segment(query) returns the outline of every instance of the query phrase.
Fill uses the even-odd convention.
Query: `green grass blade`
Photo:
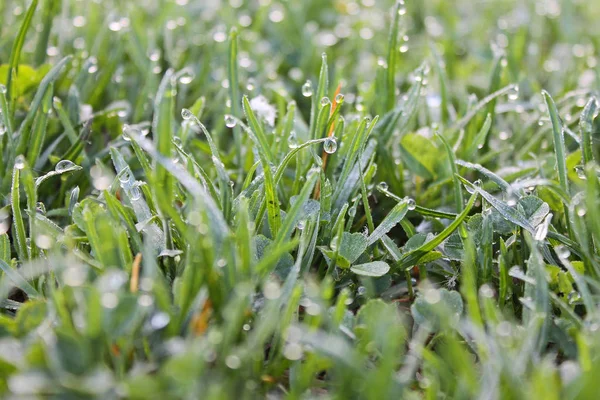
[[[24,156],[18,156],[13,169],[11,195],[11,201],[15,246],[19,260],[23,262],[29,258],[29,253],[27,249],[25,228],[20,203],[20,175],[21,171],[25,166],[26,162]]]
[[[598,104],[597,99],[593,98],[588,101],[581,114],[579,125],[581,136],[581,142],[583,162],[586,165],[594,160],[592,145],[593,121],[598,112]]]
[[[260,146],[258,150],[263,154],[265,158],[268,163],[274,163],[275,160],[268,142],[268,140],[261,124],[258,120],[251,107],[247,96],[244,96],[242,101],[243,105],[243,109],[247,119],[250,128],[254,134]]]
[[[437,247],[449,236],[454,232],[467,217],[473,207],[478,196],[478,193],[473,193],[465,208],[450,225],[432,239],[416,249],[408,253],[396,264],[396,268],[400,270],[404,270],[413,266],[425,255]]]
[[[14,41],[9,61],[9,67],[7,79],[7,95],[9,102],[10,116],[14,112],[16,96],[16,89],[14,86],[14,81],[18,74],[19,62],[26,35],[30,27],[38,4],[38,0],[33,0],[28,8],[18,33]]]
[[[41,296],[40,295],[37,290],[30,285],[27,281],[18,271],[7,264],[4,260],[0,260],[0,269],[4,272],[5,276],[9,278],[15,286],[22,290],[26,293],[29,298],[34,299]],[[4,285],[0,284],[0,288]]]
[[[409,203],[415,201],[411,199],[404,199],[397,204],[370,235],[367,240],[367,244],[371,245],[380,239],[385,235],[402,220],[405,216],[409,209]]]
[[[566,163],[566,153],[564,137],[563,125],[558,113],[558,110],[554,101],[547,91],[543,91],[542,94],[546,103],[547,109],[551,120],[554,144],[554,148],[556,160],[556,165],[558,173],[559,181],[563,190],[567,193],[569,193],[569,186]]]

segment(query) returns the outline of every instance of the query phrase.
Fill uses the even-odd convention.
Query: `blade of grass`
[[[26,35],[31,25],[33,17],[37,8],[38,0],[33,0],[26,12],[18,33],[13,43],[9,61],[9,67],[7,79],[7,97],[9,101],[9,105],[10,115],[13,115],[15,107],[16,93],[16,89],[14,86],[15,82],[14,81],[18,74],[19,62]]]

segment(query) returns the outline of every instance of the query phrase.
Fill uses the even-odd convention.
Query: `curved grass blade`
[[[416,249],[404,255],[400,261],[396,264],[396,268],[400,270],[404,270],[413,266],[425,255],[434,249],[444,241],[449,236],[454,232],[467,217],[473,207],[478,196],[478,193],[473,193],[470,198],[465,208],[450,225],[432,239]]]
[[[462,177],[458,176],[461,182],[467,187],[469,191],[479,194],[495,209],[507,220],[523,228],[533,234],[535,234],[535,228],[530,223],[528,219],[514,208],[509,206],[509,205],[493,196],[489,193],[478,186],[473,184]]]
[[[29,298],[33,298],[40,297],[40,295],[36,289],[31,286],[27,281],[18,271],[7,264],[4,260],[0,260],[0,269],[4,272],[5,276],[9,278],[13,283],[17,287],[22,290],[27,294]],[[4,286],[1,282],[0,287]]]

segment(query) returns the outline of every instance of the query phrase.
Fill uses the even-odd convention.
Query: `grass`
[[[597,3],[565,0],[473,2],[417,1],[317,1],[195,2],[166,0],[64,2],[8,0],[0,3],[0,323],[0,398],[368,398],[529,398],[594,399],[600,364],[600,238],[597,97],[599,90]]]

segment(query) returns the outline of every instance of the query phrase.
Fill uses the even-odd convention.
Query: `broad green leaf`
[[[428,288],[416,298],[411,308],[412,315],[416,323],[421,325],[428,324],[431,328],[435,330],[439,329],[447,324],[453,326],[457,324],[463,312],[463,302],[460,293],[443,289]]]
[[[390,267],[387,263],[380,261],[371,262],[362,264],[354,265],[349,269],[357,275],[375,277],[380,277],[386,274],[390,269]]]
[[[432,179],[436,177],[438,173],[438,169],[444,157],[443,153],[435,145],[432,141],[417,133],[404,135],[400,142],[400,150],[403,161],[408,169],[414,173],[426,179]]]

